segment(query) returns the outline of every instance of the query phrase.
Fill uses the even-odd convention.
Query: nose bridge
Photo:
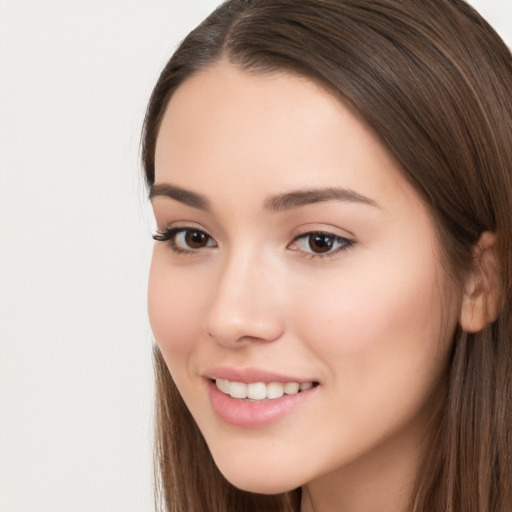
[[[278,306],[280,293],[277,285],[278,281],[276,268],[262,250],[252,250],[248,245],[232,251],[219,261],[219,267],[213,292],[208,305],[208,309],[205,313],[205,331],[219,343],[226,345],[238,344],[242,341],[272,341],[278,338],[282,331],[282,325],[281,310]]]

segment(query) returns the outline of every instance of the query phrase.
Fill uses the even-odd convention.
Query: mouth
[[[286,375],[282,373],[256,367],[246,367],[242,368],[219,366],[205,370],[203,374],[212,408],[217,417],[225,423],[239,427],[248,428],[262,428],[283,421],[292,421],[285,419],[307,410],[317,402],[318,398],[322,396],[319,391],[322,386],[320,382],[310,377],[298,377],[299,373]]]
[[[244,400],[250,402],[259,402],[269,400],[274,400],[282,397],[286,395],[295,395],[308,390],[319,385],[319,383],[314,381],[304,382],[288,382],[284,383],[280,382],[259,382],[247,383],[232,381],[225,379],[210,379],[216,386],[218,390],[232,398]]]
[[[238,380],[230,380],[211,376],[206,380],[211,405],[217,416],[225,423],[239,427],[248,428],[256,428],[265,427],[287,417],[297,409],[301,410],[317,396],[317,389],[321,388],[317,381],[307,381],[301,382],[285,379],[285,382],[280,382],[270,379],[266,382],[260,379],[264,376],[260,375],[252,382],[242,382]]]

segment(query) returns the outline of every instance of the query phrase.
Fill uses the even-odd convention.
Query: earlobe
[[[498,316],[501,308],[501,301],[502,297],[500,279],[500,266],[496,235],[490,232],[483,232],[473,250],[473,267],[467,279],[462,299],[460,322],[462,329],[467,332],[478,332],[490,323],[494,322]]]

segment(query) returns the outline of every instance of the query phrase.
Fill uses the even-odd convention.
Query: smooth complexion
[[[235,486],[256,492],[275,493],[303,486],[303,511],[397,512],[405,505],[417,468],[421,442],[435,406],[435,392],[441,382],[460,308],[460,296],[442,268],[433,221],[419,196],[402,175],[398,165],[369,128],[334,95],[308,80],[284,73],[265,75],[248,73],[224,62],[190,77],[172,96],[162,122],[156,146],[156,180],[152,200],[158,231],[149,280],[149,313],[154,335],[181,394],[202,431],[219,469]],[[244,413],[253,403],[222,395],[229,410],[226,417],[212,404],[213,378],[228,374],[243,382],[291,380],[317,383],[293,404],[258,422],[271,406],[256,402],[253,417]]]

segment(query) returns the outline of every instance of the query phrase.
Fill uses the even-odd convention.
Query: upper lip
[[[249,384],[250,383],[261,382],[265,383],[276,382],[284,383],[293,382],[303,383],[310,382],[316,382],[314,379],[302,378],[296,376],[292,376],[263,369],[259,369],[254,367],[239,368],[231,367],[222,367],[218,366],[210,369],[204,372],[203,376],[209,379],[221,379]]]

